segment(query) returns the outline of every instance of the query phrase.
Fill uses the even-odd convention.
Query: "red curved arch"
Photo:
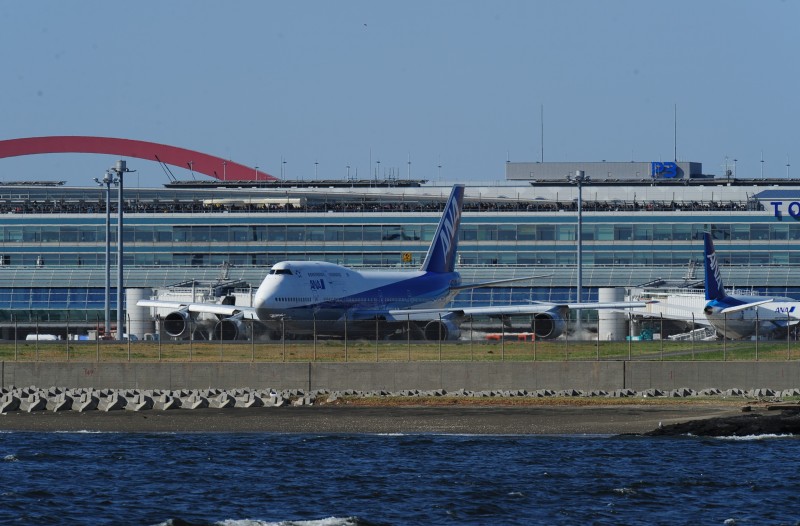
[[[81,136],[47,136],[4,140],[0,141],[0,158],[47,153],[88,153],[117,155],[161,162],[174,166],[185,168],[222,180],[236,181],[277,180],[276,178],[263,171],[214,156],[191,150],[151,142],[116,138]]]

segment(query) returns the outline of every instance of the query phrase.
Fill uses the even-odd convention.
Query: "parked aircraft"
[[[800,301],[789,298],[751,295],[727,294],[721,276],[719,263],[710,233],[704,232],[704,243],[705,295],[706,303],[704,311],[709,323],[721,334],[730,339],[737,339],[749,337],[756,333],[764,334],[795,325],[800,321]]]
[[[163,329],[171,337],[184,337],[188,335],[197,314],[213,314],[218,318],[212,332],[213,339],[233,339],[245,337],[245,320],[254,320],[266,337],[312,334],[353,337],[361,336],[389,338],[399,336],[430,340],[454,340],[460,337],[460,322],[476,315],[498,316],[531,315],[532,332],[541,338],[553,338],[563,334],[568,309],[621,309],[643,306],[645,302],[589,303],[540,303],[487,307],[446,307],[459,291],[533,278],[519,278],[464,285],[455,267],[458,237],[465,185],[454,185],[421,268],[415,271],[362,271],[326,262],[310,261],[285,261],[274,264],[255,293],[253,307],[205,303],[189,303],[155,300],[140,300],[137,305],[175,309],[163,318]]]

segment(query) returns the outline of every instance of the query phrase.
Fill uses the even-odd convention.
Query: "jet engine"
[[[245,339],[247,335],[246,327],[242,319],[241,315],[225,318],[216,323],[213,332],[213,340],[230,340]]]
[[[163,330],[170,336],[174,338],[182,338],[188,335],[191,317],[187,309],[182,309],[180,310],[171,312],[164,317],[163,322]]]
[[[533,316],[531,325],[532,331],[535,335],[537,339],[551,339],[556,338],[564,332],[565,328],[565,320],[559,313],[552,311],[538,313]]]
[[[435,320],[427,323],[424,328],[424,335],[426,340],[436,341],[443,340],[457,340],[460,336],[460,327],[451,320],[442,319],[444,320]]]

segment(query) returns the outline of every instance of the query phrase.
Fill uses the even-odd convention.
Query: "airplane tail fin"
[[[455,267],[458,237],[464,193],[464,185],[454,185],[431,244],[421,267],[423,271],[443,273],[453,272]]]
[[[722,299],[727,296],[725,292],[720,270],[719,262],[716,255],[714,246],[710,232],[704,232],[704,259],[705,281],[705,297],[706,301]]]

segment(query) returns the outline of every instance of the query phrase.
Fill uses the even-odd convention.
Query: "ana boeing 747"
[[[245,319],[260,323],[268,337],[279,338],[283,335],[301,335],[315,333],[321,335],[355,337],[359,335],[388,338],[400,335],[417,340],[454,340],[460,338],[460,322],[475,315],[498,316],[531,315],[533,333],[539,338],[554,338],[564,333],[568,309],[622,309],[645,306],[644,302],[592,303],[549,303],[533,302],[525,304],[482,307],[447,307],[453,298],[463,290],[534,278],[518,278],[463,285],[460,275],[455,269],[458,239],[465,185],[454,185],[423,263],[417,271],[365,271],[319,261],[286,261],[277,263],[271,268],[254,295],[252,306],[149,300],[139,300],[138,305],[173,310],[163,318],[163,329],[171,337],[186,337],[191,329],[193,317],[202,313],[216,315],[217,320],[211,336],[215,339],[234,339],[246,336]]]

